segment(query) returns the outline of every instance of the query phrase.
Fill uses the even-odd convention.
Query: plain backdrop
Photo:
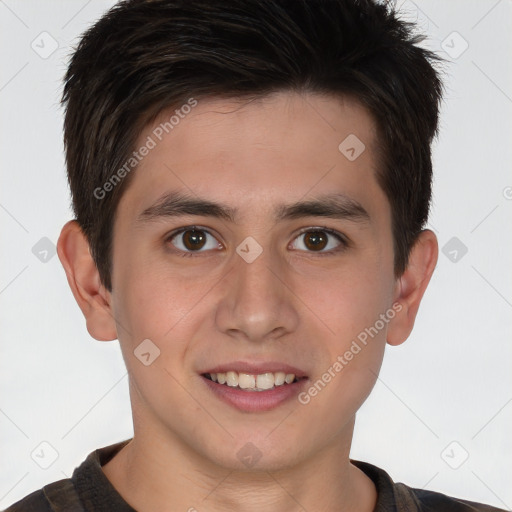
[[[512,6],[511,0],[398,0],[403,17],[418,22],[419,30],[428,34],[426,45],[447,59],[445,70],[446,95],[441,114],[440,135],[434,146],[434,202],[429,226],[437,234],[441,250],[438,265],[421,307],[413,334],[401,347],[387,347],[382,370],[374,390],[358,414],[351,457],[384,467],[395,481],[509,509],[512,505],[512,279],[511,213],[512,209]],[[103,0],[17,1],[0,1],[0,145],[1,176],[0,199],[1,250],[0,291],[1,349],[0,366],[0,509],[48,483],[69,476],[91,451],[133,436],[127,377],[118,342],[98,342],[88,335],[83,317],[74,300],[54,248],[63,224],[72,217],[62,147],[61,81],[71,49],[80,34],[114,3]]]

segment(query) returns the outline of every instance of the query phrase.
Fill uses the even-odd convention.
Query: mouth
[[[267,391],[275,388],[292,384],[308,377],[298,377],[292,373],[285,373],[284,371],[274,372],[268,372],[257,374],[251,374],[242,372],[230,371],[225,372],[214,372],[202,374],[203,377],[213,382],[229,387],[251,392],[251,391],[260,392]]]
[[[217,398],[241,411],[250,412],[268,411],[296,397],[303,388],[308,380],[307,375],[299,369],[283,364],[275,364],[257,365],[245,363],[238,363],[215,368],[200,374],[203,381],[207,387]]]

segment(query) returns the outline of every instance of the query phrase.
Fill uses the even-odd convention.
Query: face
[[[390,205],[376,181],[375,125],[365,110],[355,102],[324,96],[281,93],[248,103],[219,99],[199,101],[167,134],[158,126],[173,114],[168,112],[141,133],[138,148],[151,138],[154,143],[137,168],[118,206],[113,237],[113,264],[111,304],[123,355],[129,372],[135,433],[142,432],[161,443],[176,443],[211,462],[227,468],[244,468],[244,454],[259,457],[258,468],[284,467],[347,440],[354,416],[374,385],[381,363],[398,284],[393,273],[393,252]],[[294,373],[295,382],[281,384],[283,378]],[[254,385],[267,391],[239,388]]]

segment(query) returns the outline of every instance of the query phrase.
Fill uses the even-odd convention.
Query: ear
[[[68,282],[77,303],[85,317],[88,331],[93,338],[100,341],[108,341],[117,339],[116,322],[112,315],[111,302],[111,295],[101,283],[99,273],[90,252],[89,244],[78,223],[74,220],[66,223],[62,229],[57,245],[57,253],[66,273]]]
[[[436,265],[438,256],[438,245],[436,235],[430,230],[422,230],[411,250],[407,267],[405,271],[397,281],[393,304],[400,304],[401,308],[388,324],[387,341],[389,345],[399,345],[407,339],[412,331],[419,306]]]

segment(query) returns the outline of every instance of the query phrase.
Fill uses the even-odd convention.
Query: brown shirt
[[[3,511],[6,512],[136,512],[121,496],[112,485],[101,469],[118,451],[132,439],[129,439],[91,452],[78,468],[74,470],[72,477],[48,484],[41,489],[35,491]],[[375,484],[378,495],[374,512],[504,512],[504,510],[486,505],[451,497],[433,491],[411,488],[401,483],[394,483],[385,471],[371,464],[351,459],[352,463],[365,473]]]

